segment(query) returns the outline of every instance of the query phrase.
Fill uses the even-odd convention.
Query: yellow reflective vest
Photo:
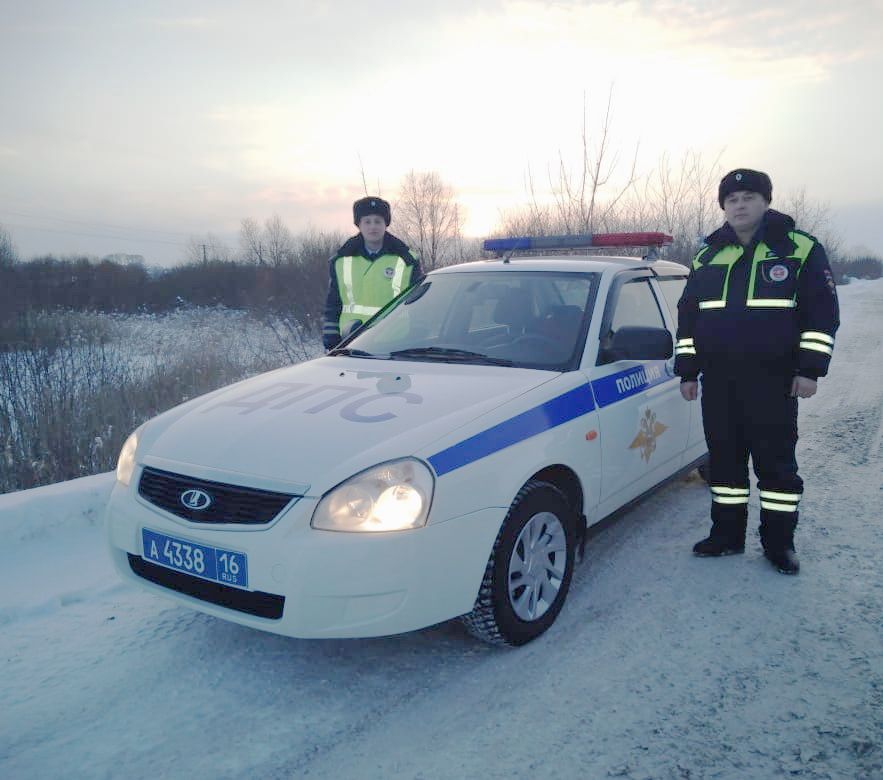
[[[364,322],[374,315],[386,304],[410,286],[412,269],[401,256],[390,254],[383,254],[372,260],[362,256],[345,256],[337,258],[335,262],[335,275],[342,306],[338,322],[339,332],[343,333],[348,325],[355,320]]]

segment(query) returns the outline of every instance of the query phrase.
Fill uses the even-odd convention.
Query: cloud
[[[702,0],[636,0],[634,4],[642,16],[654,19],[665,27],[678,27],[687,40],[698,44],[703,42],[729,52],[735,61],[749,52],[768,60],[789,59],[794,57],[815,58],[831,63],[874,53],[879,50],[877,42],[883,18],[883,2],[876,0],[842,0],[835,4],[813,0],[779,0],[773,6],[766,0],[717,0],[713,4]]]

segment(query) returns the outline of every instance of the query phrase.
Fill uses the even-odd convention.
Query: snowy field
[[[486,647],[469,637],[456,622],[388,639],[304,641],[260,633],[181,608],[118,582],[105,553],[101,524],[111,473],[0,497],[0,779],[62,778],[565,778],[883,778],[883,448],[883,280],[840,287],[843,321],[832,371],[815,398],[802,402],[799,458],[807,489],[796,543],[803,567],[799,577],[780,576],[764,561],[754,532],[744,556],[699,560],[689,551],[708,528],[708,491],[695,475],[663,488],[591,540],[561,616],[546,636],[516,651]],[[752,492],[752,525],[756,527],[757,492]]]
[[[307,331],[293,320],[218,307],[187,309],[161,314],[120,315],[85,312],[51,312],[36,315],[29,336],[43,348],[0,352],[0,493],[46,484],[112,468],[124,439],[143,421],[188,399],[258,373],[324,354],[318,334]]]

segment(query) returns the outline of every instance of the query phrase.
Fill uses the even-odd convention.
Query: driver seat
[[[505,326],[508,337],[513,339],[525,334],[533,320],[531,312],[531,300],[529,292],[519,287],[511,287],[504,295],[497,300],[493,313],[492,318],[495,323]]]

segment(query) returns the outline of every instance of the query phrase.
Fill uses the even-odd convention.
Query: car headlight
[[[321,499],[314,512],[311,524],[314,529],[349,532],[376,532],[397,531],[423,527],[426,523],[434,489],[434,478],[429,468],[419,460],[408,458],[380,464],[352,477],[331,490]]]
[[[136,463],[135,458],[138,442],[138,435],[141,429],[139,428],[129,436],[123,445],[118,460],[116,470],[116,476],[118,481],[127,486],[129,485]]]

